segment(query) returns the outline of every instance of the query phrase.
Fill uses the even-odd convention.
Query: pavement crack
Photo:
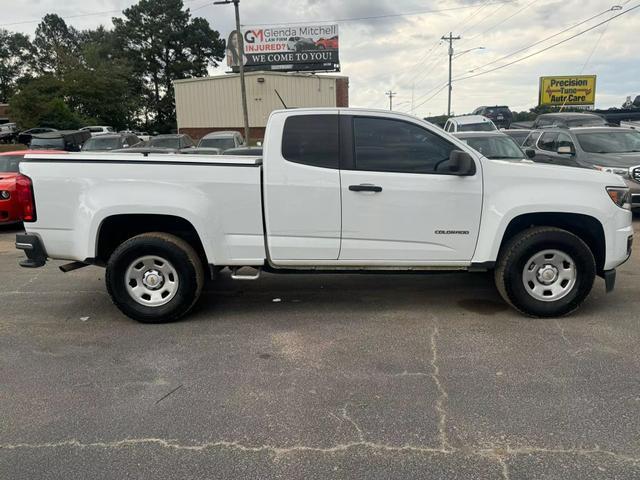
[[[560,335],[563,340],[567,345],[572,347],[573,345],[571,341],[566,337],[564,328],[556,318],[555,323],[556,325],[560,331]]]
[[[447,412],[445,408],[445,404],[448,398],[448,395],[441,382],[439,377],[440,371],[438,364],[438,358],[437,338],[439,334],[438,326],[434,326],[430,337],[431,353],[432,354],[430,363],[432,371],[431,376],[435,384],[439,394],[435,404],[435,409],[438,415],[438,431],[442,450],[445,451],[451,450],[451,446],[449,444],[446,430]]]
[[[355,429],[357,431],[359,440],[364,443],[365,442],[364,435],[363,431],[362,430],[356,422],[349,416],[347,412],[347,408],[348,404],[345,404],[343,408],[341,409],[342,417],[345,421],[349,422]]]

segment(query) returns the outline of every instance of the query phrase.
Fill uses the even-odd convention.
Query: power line
[[[531,0],[531,1],[502,20],[481,32],[475,35],[470,38],[466,39],[467,42],[475,39],[487,33],[497,27],[503,24],[529,7],[533,4],[539,0]]]
[[[473,78],[499,70],[520,62],[527,59],[549,50],[555,47],[565,43],[592,30],[634,10],[640,7],[640,3],[595,25],[579,32],[569,37],[538,51],[532,53],[524,57],[488,70],[474,74],[455,78],[452,80],[455,82],[471,78]]]
[[[327,20],[311,20],[295,22],[284,22],[280,23],[276,22],[258,23],[251,23],[243,24],[243,26],[282,26],[307,24],[330,23],[342,23],[369,20],[374,20],[398,17],[439,13],[468,9],[477,7],[479,3],[485,3],[483,2],[478,2],[472,4],[455,7],[444,8],[440,9],[433,9],[418,11],[393,14],[376,15],[360,17],[352,17]],[[494,0],[484,6],[491,5],[515,2],[517,0]]]
[[[468,71],[473,73],[475,70],[482,69],[490,65],[492,65],[500,61],[513,56],[521,52],[529,49],[544,42],[560,35],[564,33],[588,22],[609,12],[613,11],[615,7],[610,8],[579,22],[564,29],[554,34],[544,38],[534,43],[519,49],[506,55],[480,66],[477,66]]]
[[[92,16],[97,16],[115,13],[122,13],[123,9],[118,9],[116,10],[110,10],[98,12],[79,14],[62,17],[60,17],[64,20],[87,17]],[[42,21],[42,17],[37,19],[1,24],[0,23],[0,27],[12,26],[19,25],[38,23]],[[184,0],[183,2],[184,4],[191,3],[198,0]],[[207,5],[202,6],[197,8],[198,9],[203,7]]]

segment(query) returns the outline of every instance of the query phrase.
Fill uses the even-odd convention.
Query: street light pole
[[[226,4],[233,3],[235,12],[236,33],[236,37],[238,41],[239,65],[240,81],[244,126],[244,131],[245,141],[248,146],[249,142],[250,130],[249,124],[247,103],[246,88],[244,70],[244,41],[240,26],[239,3],[240,0],[225,0],[213,2],[215,4]]]
[[[444,40],[448,40],[449,44],[448,54],[449,58],[448,95],[448,101],[447,116],[451,116],[451,107],[452,85],[452,60],[454,51],[453,48],[453,40],[458,40],[462,37],[459,36],[453,37],[451,31],[448,36],[442,36],[441,39]]]

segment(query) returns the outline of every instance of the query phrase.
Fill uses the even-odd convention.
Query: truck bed
[[[36,205],[37,221],[28,225],[28,231],[41,236],[50,257],[82,261],[95,256],[100,226],[108,218],[115,215],[140,214],[153,214],[178,217],[187,220],[198,232],[202,232],[203,246],[210,263],[225,265],[261,265],[265,259],[260,178],[261,157],[241,156],[121,153],[64,153],[56,154],[27,155],[20,168],[22,173],[32,178]]]

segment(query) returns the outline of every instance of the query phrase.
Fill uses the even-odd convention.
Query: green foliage
[[[34,49],[27,36],[19,33],[12,33],[4,29],[0,29],[0,103],[6,103],[17,87],[19,79],[23,77],[30,72],[30,66],[32,65],[34,56]]]
[[[206,75],[208,67],[217,65],[224,55],[224,42],[203,18],[192,18],[189,10],[183,10],[183,0],[143,0],[122,12],[125,18],[112,20],[116,28],[108,30],[101,26],[94,30],[77,31],[56,14],[46,14],[37,28],[33,42],[23,35],[0,30],[0,101],[9,99],[11,113],[23,129],[39,125],[60,128],[74,128],[88,122],[111,125],[117,129],[140,128],[164,132],[175,129],[175,109],[173,80]]]
[[[195,76],[207,75],[207,66],[215,66],[224,56],[224,41],[219,38],[219,33],[211,29],[207,21],[201,18],[190,19],[189,10],[183,10],[183,0],[141,0],[139,3],[123,11],[124,18],[114,18],[115,34],[124,55],[141,81],[141,92],[144,99],[144,109],[151,115],[149,129],[165,132],[175,128],[175,107],[173,85],[173,80]]]

